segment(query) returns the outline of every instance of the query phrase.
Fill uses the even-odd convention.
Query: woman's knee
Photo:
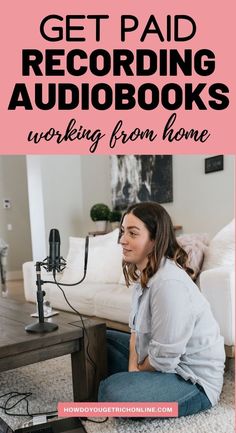
[[[138,398],[137,393],[135,390],[135,380],[132,380],[134,386],[130,387],[129,385],[131,377],[140,373],[138,372],[120,372],[110,376],[104,380],[100,382],[98,394],[98,401],[103,402],[126,402],[133,401]]]
[[[117,374],[113,374],[106,379],[101,381],[99,386],[98,395],[98,401],[101,402],[113,402],[120,401],[119,398],[121,397],[122,391],[117,383],[116,384],[112,383],[114,382],[113,377],[120,373],[115,373]]]
[[[192,415],[209,409],[213,406],[205,393],[205,392],[195,388],[195,392],[190,396],[178,403],[178,417]]]
[[[166,401],[173,401],[178,402],[178,416],[180,417],[194,414],[211,408],[212,406],[204,390],[199,389],[196,385],[180,381],[180,383],[175,383],[176,381],[174,377],[170,375],[170,380],[160,372],[121,372],[112,375],[101,382],[99,388],[98,401],[110,402],[133,402],[138,401],[142,402],[147,401],[159,402]]]

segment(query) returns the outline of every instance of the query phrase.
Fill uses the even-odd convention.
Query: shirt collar
[[[153,281],[156,277],[160,269],[165,265],[167,257],[163,256],[165,257],[162,257],[158,271],[149,279],[147,286],[147,288],[150,288],[150,286]]]
[[[147,288],[150,288],[150,286],[152,282],[158,273],[159,269],[163,267],[165,264],[167,258],[164,256],[161,260],[159,268],[157,272],[149,279],[148,283]],[[140,281],[138,280],[135,284],[135,288],[138,298],[143,294],[144,289],[141,285]]]

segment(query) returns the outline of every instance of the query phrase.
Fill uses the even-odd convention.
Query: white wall
[[[94,223],[91,220],[89,215],[91,206],[96,202],[103,202],[111,206],[109,158],[101,156],[59,155],[43,155],[41,156],[27,156],[28,164],[32,164],[32,168],[29,179],[29,184],[37,182],[39,186],[34,190],[34,186],[31,190],[30,195],[30,202],[37,203],[38,210],[37,215],[32,213],[34,221],[33,226],[36,226],[36,217],[39,228],[38,233],[32,233],[32,239],[34,255],[34,260],[46,257],[48,253],[48,238],[51,227],[59,229],[61,240],[61,253],[64,257],[67,255],[69,243],[68,240],[69,236],[84,236],[91,230],[95,229]],[[46,246],[43,252],[42,245],[42,241]],[[41,205],[41,191],[43,198],[43,205]],[[43,237],[43,241],[38,239],[39,235]],[[37,170],[32,169],[37,163]],[[41,218],[41,226],[39,221]]]
[[[47,247],[46,256],[48,253],[48,240],[50,229],[55,228],[59,229],[61,240],[61,255],[66,256],[68,249],[68,240],[69,236],[79,236],[83,221],[84,208],[81,171],[81,157],[78,155],[52,155],[48,156],[44,155],[40,157],[41,161],[43,191],[45,215],[45,220],[46,242]]]
[[[0,237],[2,237],[9,246],[8,263],[8,275],[11,279],[20,278],[21,276],[22,263],[32,259],[29,208],[27,186],[26,165],[25,156],[17,156],[13,155],[9,156],[2,155],[0,158]],[[7,198],[11,200],[11,209],[3,209],[3,199]],[[13,228],[10,232],[8,228],[9,223]]]
[[[82,232],[85,235],[90,231],[96,230],[95,223],[91,220],[90,215],[90,210],[92,206],[96,203],[105,203],[111,208],[111,186],[110,160],[108,156],[104,156],[98,155],[94,157],[95,156],[91,155],[87,156],[81,156],[82,176],[82,180],[84,199],[84,210]]]
[[[171,216],[174,223],[182,225],[184,233],[199,232],[207,232],[212,237],[225,225],[231,221],[234,215],[234,156],[224,155],[224,170],[207,174],[204,173],[204,159],[210,155],[175,155],[173,158],[173,203],[165,204],[164,206]]]
[[[28,187],[29,205],[30,221],[32,240],[32,256],[34,262],[44,259],[46,252],[45,222],[44,201],[43,191],[42,184],[42,177],[41,162],[39,156],[29,155],[26,157],[27,169]]]

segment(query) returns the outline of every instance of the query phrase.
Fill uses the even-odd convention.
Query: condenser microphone
[[[57,271],[60,272],[61,268],[60,263],[60,235],[58,230],[54,228],[50,230],[49,239],[49,246],[48,267],[48,272],[55,271],[53,272]]]

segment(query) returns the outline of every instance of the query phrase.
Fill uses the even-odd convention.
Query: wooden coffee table
[[[74,401],[97,401],[97,394],[100,381],[106,377],[107,373],[106,332],[106,324],[102,321],[84,318],[84,323],[87,329],[88,339],[82,328],[82,324],[79,318],[76,314],[61,312],[57,315],[49,319],[44,319],[57,323],[59,328],[55,331],[49,333],[41,334],[29,333],[25,331],[25,326],[37,320],[29,315],[35,311],[35,305],[28,303],[20,303],[16,301],[5,298],[0,298],[0,371],[5,371],[65,355],[71,354],[73,389]],[[90,363],[86,352],[89,338],[89,345],[88,350],[92,359],[96,365],[96,372]]]

